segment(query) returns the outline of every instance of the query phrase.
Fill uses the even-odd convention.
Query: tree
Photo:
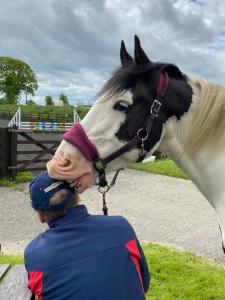
[[[63,102],[63,106],[64,105],[70,106],[69,105],[68,97],[66,95],[62,94],[60,94],[59,98],[60,99],[58,100]]]
[[[8,104],[6,97],[5,96],[1,98],[0,99],[0,105],[3,105]]]
[[[36,91],[38,87],[36,76],[30,66],[21,60],[9,57],[5,57],[1,56],[0,59],[0,94],[4,95],[8,103],[15,104],[17,103],[19,96],[24,92],[27,100],[27,95],[29,94],[34,96]]]
[[[45,105],[48,106],[54,106],[54,102],[52,96],[49,96],[49,95],[45,97]]]
[[[27,101],[26,104],[26,105],[30,105],[28,106],[33,105],[38,105],[31,99]]]

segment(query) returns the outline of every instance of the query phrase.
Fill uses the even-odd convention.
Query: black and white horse
[[[224,244],[225,246],[225,87],[200,78],[190,77],[183,74],[176,65],[158,62],[153,62],[147,57],[140,44],[139,38],[135,37],[134,59],[127,52],[124,44],[122,41],[120,52],[121,66],[106,83],[94,105],[78,127],[77,123],[64,137],[53,158],[47,165],[50,176],[60,179],[66,179],[81,192],[88,188],[92,183],[97,170],[109,171],[116,170],[138,160],[143,158],[145,153],[148,157],[157,149],[168,154],[188,175],[202,193],[216,210]]]

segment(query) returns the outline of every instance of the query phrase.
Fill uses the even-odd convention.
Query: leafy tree
[[[67,96],[63,94],[60,94],[59,98],[60,99],[58,100],[63,102],[63,105],[69,105],[69,101]]]
[[[54,106],[54,102],[52,96],[49,96],[49,95],[45,97],[45,105],[48,106]]]
[[[26,105],[37,105],[34,101],[30,99],[30,101],[29,99],[26,103]]]
[[[0,105],[4,105],[7,104],[7,100],[6,97],[2,97],[1,99],[0,97]]]
[[[36,76],[30,66],[21,60],[17,59],[14,59],[10,57],[5,57],[1,56],[0,59],[0,94],[4,95],[8,103],[12,104],[16,104],[20,95],[25,92],[26,98],[28,94],[35,96],[35,91],[36,91],[38,87]]]
[[[78,106],[75,108],[77,113],[81,119],[83,119],[90,109],[90,107],[85,107],[81,105],[79,106]]]

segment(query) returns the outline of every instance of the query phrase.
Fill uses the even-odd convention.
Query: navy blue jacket
[[[67,214],[49,223],[49,229],[35,238],[25,249],[25,266],[29,275],[29,286],[32,292],[38,295],[38,300],[141,300],[145,299],[145,292],[148,290],[150,278],[147,264],[143,253],[134,231],[128,222],[123,218],[119,216],[101,216],[89,215],[84,205],[78,205],[68,210]]]

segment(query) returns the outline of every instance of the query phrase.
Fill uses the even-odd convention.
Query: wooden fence
[[[54,154],[56,149],[61,141],[63,132],[61,131],[53,131],[49,132],[41,130],[37,130],[32,132],[26,132],[22,130],[15,129],[9,128],[0,128],[0,177],[16,177],[17,172],[24,171],[33,171],[31,172],[41,171],[45,169],[46,164],[51,158]]]

